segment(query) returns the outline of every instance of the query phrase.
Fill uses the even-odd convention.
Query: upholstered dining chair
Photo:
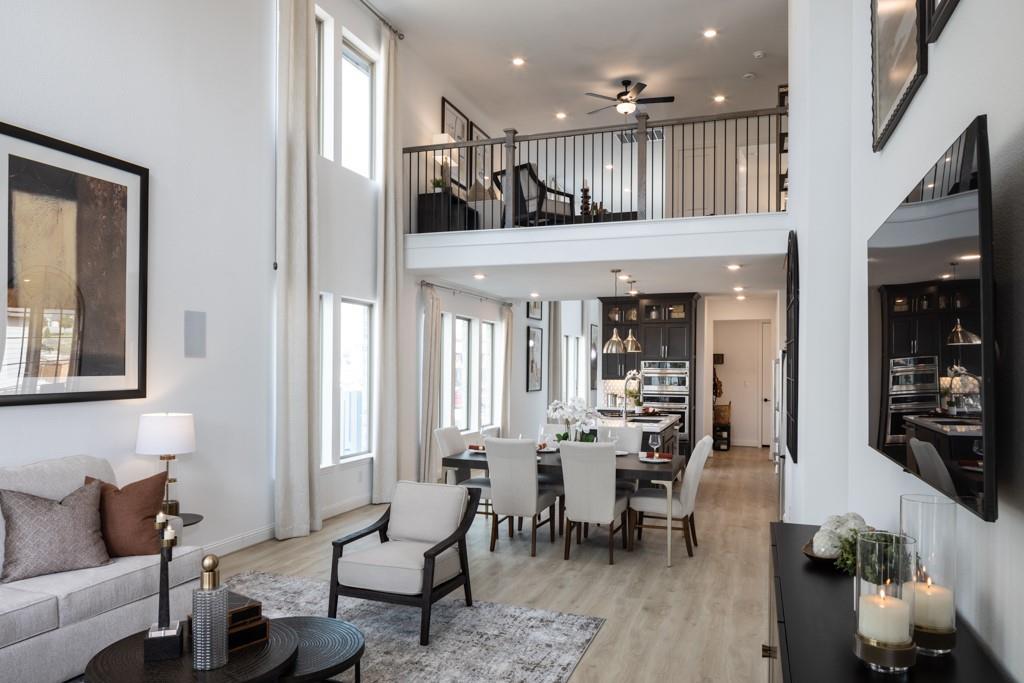
[[[643,488],[630,496],[629,507],[630,528],[640,533],[642,528],[652,528],[665,529],[668,537],[674,529],[683,532],[687,548],[688,556],[693,557],[693,546],[697,545],[694,511],[697,491],[705,464],[714,442],[710,435],[706,435],[698,443],[691,454],[680,484],[674,486],[674,494],[672,500],[671,520],[665,519],[665,526],[644,524],[644,517],[649,516],[665,518],[666,510],[666,493],[663,489]],[[672,527],[671,521],[678,518],[683,524],[679,527]]]
[[[537,529],[545,525],[549,525],[550,543],[555,541],[556,501],[562,498],[562,486],[540,484],[538,479],[536,445],[532,439],[515,439],[489,438],[485,440],[491,484],[492,512],[490,551],[495,551],[500,523],[507,518],[509,525],[509,536],[513,534],[513,517],[531,519],[531,558],[536,556]],[[549,513],[546,519],[540,521],[540,514],[546,507]]]
[[[606,443],[589,443],[563,442],[560,447],[565,493],[565,539],[564,560],[570,559],[572,529],[577,528],[578,543],[582,524],[599,524],[608,526],[609,544],[609,564],[614,564],[614,534],[621,531],[624,549],[630,536],[627,532],[627,494],[616,489],[615,478],[616,463],[613,445]],[[617,518],[620,522],[618,527],[614,526]]]
[[[333,542],[328,617],[336,618],[338,597],[345,596],[403,605],[418,606],[421,610],[420,645],[428,645],[432,604],[458,588],[463,587],[467,607],[472,605],[466,535],[472,523],[480,497],[479,489],[459,486],[399,481],[394,490],[390,507],[379,520],[370,526]],[[381,543],[344,552],[346,545],[376,533]]]
[[[437,446],[442,458],[463,453],[468,448],[466,439],[457,426],[450,427],[438,428],[434,430],[434,436]],[[457,483],[461,486],[481,489],[481,498],[485,503],[485,507],[478,512],[485,516],[490,516],[489,503],[491,497],[490,488],[490,479],[486,476],[476,476]],[[482,438],[474,443],[482,443]]]
[[[947,496],[955,500],[958,496],[955,485],[948,469],[934,445],[928,442],[919,440],[915,437],[908,441],[921,478]]]
[[[614,449],[631,453],[637,453],[642,449],[643,433],[642,429],[638,427],[623,426],[621,427],[601,427],[598,431],[598,440],[603,440],[610,436],[614,441]],[[634,492],[637,487],[635,480],[616,478],[616,487],[621,492]]]

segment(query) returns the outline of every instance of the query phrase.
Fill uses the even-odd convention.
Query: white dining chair
[[[669,540],[673,530],[683,531],[689,557],[693,557],[693,546],[697,545],[694,511],[697,492],[706,461],[712,449],[713,441],[711,435],[707,435],[698,442],[691,455],[680,484],[674,487],[669,514],[666,502],[666,493],[662,489],[642,488],[630,497],[629,506],[629,523],[631,528],[637,531],[638,538],[642,538],[642,528],[666,529],[666,539]],[[644,524],[644,516],[665,518],[665,526]],[[673,519],[680,519],[683,524],[679,527],[672,527]]]
[[[565,540],[564,559],[569,560],[572,531],[576,527],[578,543],[582,524],[608,525],[609,564],[614,564],[614,534],[621,531],[623,547],[628,549],[627,514],[628,495],[616,489],[615,479],[616,463],[613,445],[606,443],[591,443],[563,442],[560,448],[565,494]],[[619,526],[614,526],[618,518]]]
[[[909,444],[921,478],[941,492],[954,500],[958,497],[954,483],[948,469],[933,444],[911,437]]]
[[[540,485],[538,478],[538,466],[534,439],[513,439],[489,438],[485,440],[491,485],[492,518],[490,548],[491,552],[495,551],[500,523],[506,519],[509,523],[509,535],[513,537],[513,518],[531,518],[531,558],[536,556],[537,529],[548,524],[550,533],[550,543],[555,541],[556,502],[562,493],[561,487]],[[540,512],[548,508],[548,517],[540,521]]]
[[[619,427],[601,427],[598,431],[598,437],[599,441],[610,439],[614,444],[614,449],[618,451],[626,451],[631,454],[641,452],[643,437],[642,428],[627,426]],[[637,487],[636,481],[622,478],[616,478],[616,485],[620,492],[634,492]]]
[[[450,427],[438,428],[434,430],[434,437],[442,458],[460,454],[467,450],[467,443],[465,438],[458,427]],[[477,488],[481,490],[481,499],[485,504],[478,509],[478,513],[486,516],[490,514],[489,507],[489,502],[491,498],[490,479],[486,476],[475,476],[457,483],[461,486],[469,488]]]

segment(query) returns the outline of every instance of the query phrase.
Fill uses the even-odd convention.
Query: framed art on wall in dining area
[[[543,328],[528,326],[527,331],[526,383],[527,381],[526,392],[540,391],[542,387],[543,359]]]
[[[872,114],[873,150],[877,152],[885,145],[927,74],[927,49],[924,13],[921,9],[931,0],[909,0],[903,3],[895,3],[884,0],[871,0],[872,82]]]

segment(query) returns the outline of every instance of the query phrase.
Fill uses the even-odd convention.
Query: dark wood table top
[[[680,454],[674,454],[670,464],[666,459],[665,463],[654,464],[639,461],[637,452],[616,457],[616,477],[629,478],[644,481],[671,481],[683,470],[685,459]],[[468,450],[460,454],[444,457],[441,463],[445,467],[460,469],[473,469],[484,470],[488,469],[487,464],[486,453]],[[538,469],[543,472],[560,472],[562,467],[560,452],[539,453]]]
[[[849,683],[872,681],[956,683],[976,682],[997,683],[1012,680],[987,652],[975,633],[958,614],[957,620],[957,645],[950,655],[939,657],[918,655],[915,666],[904,676],[889,676],[873,673],[852,653],[853,639],[856,626],[853,605],[853,579],[830,565],[812,562],[802,554],[801,548],[812,538],[818,526],[777,523],[771,523],[772,558],[777,585],[778,619],[786,642],[780,642],[780,654],[788,663],[788,683],[814,682]]]
[[[203,515],[195,513],[179,513],[177,516],[181,518],[183,527],[187,527],[195,525],[203,521]]]
[[[294,629],[299,634],[299,652],[293,669],[280,680],[290,683],[304,683],[308,681],[321,681],[347,670],[353,666],[357,666],[365,650],[364,636],[360,630],[350,623],[333,618],[312,616],[276,618],[271,623],[282,623]]]

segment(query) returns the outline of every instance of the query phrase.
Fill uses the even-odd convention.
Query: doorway
[[[755,447],[770,444],[773,430],[771,401],[773,381],[772,374],[772,326],[769,320],[715,320],[713,335],[714,352],[717,361],[714,367],[722,386],[722,395],[717,402],[731,404],[731,437],[733,445]]]

